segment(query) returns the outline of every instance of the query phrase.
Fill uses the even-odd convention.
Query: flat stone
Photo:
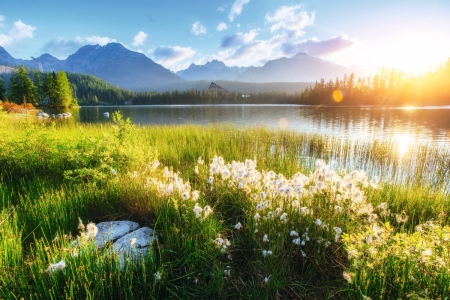
[[[156,242],[158,233],[150,228],[146,227],[141,228],[128,234],[118,239],[112,246],[112,251],[118,255],[119,261],[119,269],[123,269],[125,265],[126,260],[134,262],[146,255],[151,249],[152,244]]]
[[[113,251],[120,255],[124,254],[128,255],[132,255],[133,253],[140,254],[144,254],[148,251],[148,247],[155,243],[157,238],[158,233],[150,228],[146,227],[143,227],[139,229],[129,233],[123,236],[116,241],[113,245]],[[131,245],[133,239],[135,239],[133,245]]]
[[[98,228],[98,232],[95,238],[95,243],[97,247],[102,248],[109,242],[113,242],[117,240],[135,230],[140,228],[140,225],[138,223],[130,221],[114,221],[110,222],[103,222],[96,224],[97,228]]]

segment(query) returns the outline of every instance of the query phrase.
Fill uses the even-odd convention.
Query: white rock
[[[130,221],[114,221],[110,222],[101,222],[96,225],[98,229],[98,233],[95,238],[95,242],[98,248],[103,248],[108,242],[113,242],[133,231],[140,228],[140,226],[138,223]]]

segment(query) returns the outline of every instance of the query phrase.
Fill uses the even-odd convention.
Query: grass
[[[85,125],[61,122],[50,123],[0,114],[0,293],[0,299],[171,299],[268,299],[285,298],[308,299],[386,299],[411,298],[445,299],[450,293],[448,286],[450,280],[449,173],[450,148],[419,145],[400,155],[396,146],[387,141],[356,141],[258,128],[241,129],[231,126],[197,126],[193,125],[136,127],[116,113],[113,125]],[[78,217],[87,222],[129,219],[153,228],[162,235],[157,246],[138,262],[128,262],[121,270],[119,257],[111,252],[98,250],[89,242],[82,242],[75,249],[71,242],[83,234],[77,229]],[[48,267],[61,261],[66,265],[59,271],[50,271]]]

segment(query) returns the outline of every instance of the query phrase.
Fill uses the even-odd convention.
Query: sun
[[[447,52],[448,47],[443,47],[442,43],[447,40],[435,33],[425,32],[411,32],[413,33],[399,34],[389,40],[380,50],[377,59],[379,64],[384,66],[391,67],[402,70],[408,74],[418,75],[438,66],[442,63],[446,61],[450,53]]]

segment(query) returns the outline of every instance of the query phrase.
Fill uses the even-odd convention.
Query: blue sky
[[[322,1],[316,0],[302,1],[280,0],[79,0],[15,0],[3,2],[0,7],[0,43],[13,57],[27,59],[47,53],[63,60],[83,45],[116,42],[121,43],[131,50],[141,52],[170,70],[175,71],[187,68],[192,63],[203,64],[214,59],[222,60],[227,66],[260,66],[269,60],[285,57],[291,57],[300,51],[343,65],[356,68],[366,74],[372,73],[382,66],[398,68],[410,72],[424,71],[446,61],[450,56],[450,0],[376,0]]]

